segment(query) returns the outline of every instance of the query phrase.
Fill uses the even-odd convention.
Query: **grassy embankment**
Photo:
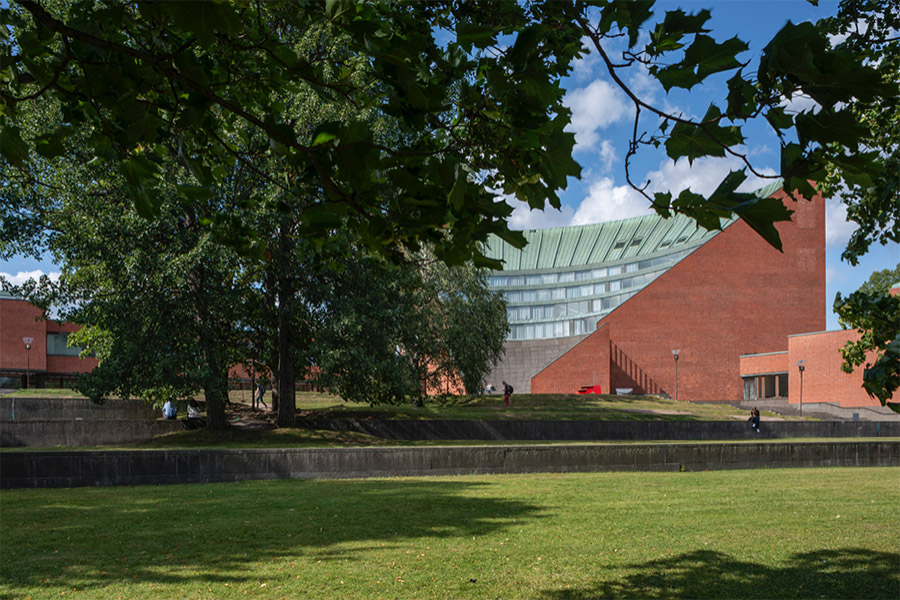
[[[900,523],[893,517],[900,469],[833,469],[686,473],[596,473],[325,481],[288,480],[199,485],[3,491],[0,527],[0,596],[3,600],[69,597],[154,599],[161,598],[491,598],[553,600],[605,597],[634,598],[896,598],[900,587]]]
[[[346,402],[337,396],[315,392],[299,392],[296,398],[300,417],[332,419],[352,418],[413,419],[466,419],[644,421],[680,420],[699,421],[729,421],[746,419],[746,414],[733,407],[721,404],[701,404],[674,401],[650,396],[582,395],[572,394],[514,395],[507,409],[500,395],[435,397],[429,398],[424,407],[418,408],[408,405],[370,406]],[[243,425],[250,421],[259,427],[236,427],[227,432],[197,431],[180,431],[129,447],[145,448],[314,447],[374,445],[443,445],[474,442],[397,442],[357,433],[310,430],[301,428],[269,430],[260,427],[274,422],[274,414],[261,411],[251,411],[249,390],[231,392],[230,398],[233,404],[230,410],[232,424]],[[69,390],[35,390],[18,391],[14,396],[80,397]],[[779,418],[797,421],[798,417],[780,417],[763,411],[763,420]],[[265,399],[271,401],[271,391]]]

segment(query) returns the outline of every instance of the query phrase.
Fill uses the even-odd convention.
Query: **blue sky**
[[[522,204],[512,203],[516,208],[511,221],[514,228],[527,229],[591,223],[650,214],[647,201],[626,185],[623,160],[633,125],[633,108],[624,94],[615,87],[596,55],[582,59],[565,83],[567,104],[573,113],[571,129],[577,135],[575,157],[584,169],[581,181],[571,180],[569,187],[562,195],[562,211],[530,211]],[[667,10],[680,7],[688,13],[709,7],[712,17],[709,24],[713,36],[721,41],[737,35],[751,47],[738,59],[751,62],[747,69],[754,69],[764,46],[788,21],[816,20],[837,13],[837,2],[820,1],[818,8],[803,0],[764,1],[760,0],[707,0],[695,2],[658,2],[654,13],[660,17]],[[829,200],[826,207],[827,328],[836,330],[839,326],[831,308],[836,292],[847,294],[855,290],[875,271],[896,266],[900,260],[900,245],[874,246],[855,268],[841,261],[840,256],[853,229],[839,200]],[[650,190],[672,190],[674,194],[687,187],[699,193],[710,193],[728,171],[739,167],[737,160],[701,159],[688,166],[686,159],[673,164],[661,150],[643,152],[633,163],[633,180],[651,182]],[[721,106],[726,91],[725,82],[732,72],[719,77],[690,92],[679,90],[668,94],[646,74],[623,72],[626,83],[644,99],[665,111],[700,117],[714,99]],[[779,162],[778,140],[763,126],[744,129],[748,139],[746,150],[754,165],[763,173],[774,174]],[[811,102],[795,97],[788,109],[803,110],[814,106]],[[748,181],[747,189],[765,186],[767,180]],[[647,118],[641,122],[651,133],[656,125]]]
[[[537,228],[600,222],[651,213],[646,201],[626,185],[623,160],[633,124],[632,108],[621,91],[615,88],[596,55],[588,55],[577,64],[571,76],[564,81],[567,104],[573,112],[572,130],[576,135],[576,158],[583,167],[582,180],[570,180],[568,189],[562,193],[562,210],[530,211],[523,205],[512,202],[515,208],[510,224],[516,229]],[[763,47],[787,21],[813,20],[836,13],[838,2],[822,0],[817,8],[804,0],[706,0],[695,2],[658,1],[656,14],[679,7],[690,13],[708,7],[713,15],[709,24],[716,39],[723,40],[736,35],[749,44],[750,50],[740,57],[754,68]],[[831,308],[835,293],[851,293],[875,271],[896,266],[900,259],[900,245],[876,246],[854,268],[840,260],[840,255],[852,230],[839,201],[829,201],[826,208],[827,329],[836,329],[838,325]],[[685,160],[673,165],[662,152],[645,152],[633,163],[639,180],[651,179],[651,190],[671,189],[675,193],[687,187],[701,193],[710,192],[729,170],[736,168],[735,161],[702,159],[689,166]],[[627,84],[642,97],[661,109],[692,116],[702,116],[713,99],[723,99],[726,76],[716,78],[691,92],[679,91],[668,94],[645,73],[636,72],[625,75]],[[748,130],[747,153],[762,172],[774,173],[779,161],[777,141],[762,127]],[[56,273],[59,269],[52,262],[18,258],[0,262],[0,275],[15,283],[42,273]],[[789,107],[800,111],[811,106],[801,99],[795,99]],[[750,188],[765,185],[765,180],[749,183]],[[653,122],[646,120],[647,129],[653,130]]]

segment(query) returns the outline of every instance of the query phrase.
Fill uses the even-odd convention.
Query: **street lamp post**
[[[30,389],[30,349],[33,342],[34,341],[32,337],[24,337],[22,338],[26,348],[26,389]]]
[[[675,363],[675,400],[678,401],[678,362],[680,350],[676,349],[672,351],[673,356]]]
[[[802,416],[803,389],[803,375],[805,368],[804,363],[807,361],[804,359],[797,362],[797,366],[799,371],[800,381],[800,385],[799,408],[800,416]]]

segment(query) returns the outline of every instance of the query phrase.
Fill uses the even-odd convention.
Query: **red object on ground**
[[[593,385],[591,386],[584,386],[576,393],[581,394],[587,394],[591,393],[598,394],[602,394],[601,385]]]

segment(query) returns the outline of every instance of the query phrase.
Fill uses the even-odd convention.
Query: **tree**
[[[487,287],[485,273],[470,264],[450,267],[432,257],[419,257],[400,266],[390,264],[371,256],[362,255],[346,264],[344,269],[326,274],[328,284],[322,288],[323,328],[316,332],[315,363],[320,370],[318,384],[335,391],[346,399],[374,404],[404,402],[411,399],[419,405],[426,390],[444,389],[446,384],[460,382],[472,394],[501,355],[508,328],[505,305],[501,297]]]
[[[747,122],[766,122],[780,138],[783,189],[809,198],[828,174],[852,188],[878,188],[889,163],[885,155],[873,150],[863,107],[892,107],[898,88],[857,44],[831,45],[824,26],[788,23],[766,46],[757,66],[738,58],[748,46],[737,38],[717,42],[707,28],[710,11],[669,10],[650,30],[653,2],[594,1],[475,3],[453,0],[404,4],[342,0],[297,3],[57,2],[14,0],[0,9],[0,146],[4,179],[19,178],[38,188],[47,173],[32,167],[35,160],[63,155],[65,140],[79,133],[89,152],[122,175],[137,212],[149,218],[161,212],[169,165],[178,165],[191,176],[174,188],[187,207],[220,184],[253,139],[263,140],[278,171],[280,184],[299,201],[277,203],[286,216],[283,242],[303,237],[313,248],[327,244],[336,229],[351,229],[366,248],[397,260],[428,245],[447,263],[501,267],[483,256],[477,244],[493,233],[521,248],[525,238],[507,227],[511,207],[495,198],[499,194],[513,195],[534,208],[559,207],[558,190],[579,173],[560,82],[587,45],[601,57],[612,79],[634,103],[635,126],[626,160],[627,179],[660,214],[684,213],[709,230],[720,227],[722,218],[737,214],[774,247],[781,247],[775,224],[791,217],[781,201],[736,191],[749,172],[762,176],[743,149]],[[687,190],[650,194],[630,173],[631,158],[646,148],[664,148],[670,159],[735,156],[746,166],[729,174],[708,198]],[[698,120],[666,112],[639,97],[625,82],[626,69],[644,69],[667,89],[690,90],[714,77],[727,77],[727,93]],[[327,105],[359,112],[321,122],[310,130],[298,126],[284,100],[296,92],[301,81]],[[330,30],[341,36],[345,54],[302,53],[290,43],[300,32]],[[249,253],[262,254],[262,240],[254,234],[235,240],[232,215],[216,212],[205,217],[202,225]],[[897,195],[879,193],[856,212],[861,228],[886,229]],[[63,119],[52,130],[32,132],[21,126],[21,115],[35,102],[58,103]],[[368,110],[393,119],[399,134],[387,140],[372,127]],[[791,113],[782,105],[801,94],[817,102],[819,110]],[[628,49],[618,58],[610,50],[620,37],[627,39]],[[279,297],[292,297],[289,277],[282,279]],[[27,231],[23,223],[5,222],[3,230]]]
[[[439,288],[440,301],[443,308],[444,336],[448,360],[446,375],[448,379],[458,375],[466,392],[472,395],[483,387],[485,377],[504,354],[503,344],[509,332],[505,302],[500,294],[489,289],[484,272],[470,265],[450,268],[436,262],[435,267],[439,281],[446,281]]]
[[[210,233],[198,225],[204,213],[202,205],[190,212],[184,212],[184,203],[163,203],[159,217],[151,221],[139,217],[120,201],[128,196],[98,196],[76,193],[62,199],[52,222],[60,233],[51,244],[55,255],[64,266],[60,284],[54,287],[54,300],[63,306],[62,317],[84,325],[80,332],[72,335],[73,342],[97,354],[99,366],[78,378],[77,388],[94,400],[116,393],[124,397],[135,394],[158,402],[169,397],[192,396],[198,389],[204,391],[209,428],[226,429],[225,409],[229,368],[239,360],[243,346],[240,323],[240,291],[231,285],[239,260],[233,249],[214,242]]]
[[[862,145],[867,152],[877,154],[883,167],[870,178],[857,179],[845,176],[843,163],[851,158],[838,142],[832,143],[827,150],[838,158],[828,165],[828,176],[820,187],[827,196],[839,195],[847,207],[847,219],[857,225],[841,258],[856,266],[860,256],[866,253],[871,243],[900,242],[900,98],[895,94],[869,98],[854,98],[847,105],[860,123],[864,125]],[[896,85],[900,80],[900,3],[896,0],[843,0],[835,17],[821,20],[820,26],[827,35],[844,37],[839,46],[864,57],[868,65],[877,70],[885,83]]]
[[[559,81],[582,52],[583,35],[606,63],[611,77],[635,103],[635,125],[629,158],[642,147],[664,145],[669,157],[740,156],[747,169],[730,174],[708,199],[687,190],[647,196],[659,213],[685,212],[707,228],[719,227],[720,217],[737,214],[773,245],[780,245],[773,223],[790,217],[780,203],[735,192],[753,165],[741,150],[745,122],[764,119],[782,139],[782,175],[786,192],[813,195],[809,181],[824,179],[827,167],[838,165],[842,180],[863,184],[883,170],[883,160],[872,153],[858,153],[867,130],[847,103],[896,97],[896,88],[851,47],[832,48],[823,32],[811,23],[787,24],[767,46],[755,71],[737,58],[748,46],[737,38],[719,42],[707,34],[708,11],[668,10],[642,47],[637,43],[652,13],[652,2],[465,3],[452,1],[402,5],[334,0],[323,4],[227,3],[62,3],[49,8],[32,0],[17,0],[2,11],[3,157],[20,168],[35,151],[53,155],[73,128],[92,127],[91,148],[124,172],[138,211],[151,216],[159,207],[152,191],[162,177],[158,162],[168,155],[190,167],[204,187],[224,176],[218,166],[233,159],[232,128],[240,122],[262,134],[295,176],[324,191],[323,198],[303,211],[304,234],[321,240],[340,219],[357,230],[368,245],[388,254],[401,245],[413,248],[430,239],[440,257],[459,263],[471,255],[484,260],[472,243],[494,233],[521,246],[524,239],[506,228],[507,205],[495,202],[489,189],[517,196],[535,208],[560,205],[556,191],[581,170],[572,159],[573,136],[562,131],[568,120]],[[298,136],[280,99],[301,79],[328,101],[343,101],[370,90],[368,105],[427,135],[383,146],[364,121],[324,123],[311,136]],[[692,89],[714,75],[731,71],[726,98],[697,120],[667,113],[640,99],[624,82],[620,70],[642,66],[666,88]],[[282,41],[284,30],[303,31],[327,22],[345,34],[347,54],[367,60],[373,77],[362,86],[322,57],[304,57]],[[15,122],[18,104],[40,97],[58,98],[66,112],[64,127],[38,138],[23,137]],[[817,113],[788,114],[781,101],[805,93],[822,107]],[[609,40],[624,33],[629,45],[621,61],[610,56]],[[640,117],[656,116],[656,132],[642,131]],[[847,151],[840,155],[826,150],[834,141]],[[176,149],[164,143],[174,137],[183,141]],[[336,82],[327,75],[334,66],[339,74]]]
[[[889,290],[900,282],[900,263],[896,268],[877,271],[855,292],[844,298],[838,292],[834,304],[834,310],[844,328],[856,328],[859,334],[858,341],[847,342],[841,350],[844,360],[841,369],[851,374],[855,367],[865,365],[863,372],[863,387],[867,393],[895,411],[900,413],[900,403],[890,401],[900,385],[900,295],[890,295]]]

